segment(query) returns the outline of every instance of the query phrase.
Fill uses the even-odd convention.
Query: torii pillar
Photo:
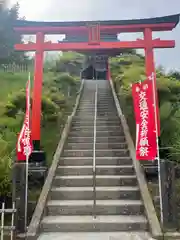
[[[38,32],[36,35],[36,45],[37,49],[35,53],[34,80],[33,91],[32,110],[32,137],[34,149],[36,151],[40,151],[41,127],[40,129],[41,121],[41,99],[42,93],[43,69],[43,56],[44,51],[42,45],[43,47],[44,39],[44,35],[42,32]]]
[[[144,33],[145,49],[144,47],[145,53],[145,65],[146,75],[147,79],[152,79],[150,80],[154,81],[155,90],[156,106],[157,126],[158,130],[158,136],[160,136],[160,122],[159,105],[157,89],[156,78],[156,73],[154,57],[153,47],[152,30],[149,28],[145,28]]]

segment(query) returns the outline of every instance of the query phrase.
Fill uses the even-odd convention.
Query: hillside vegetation
[[[180,157],[180,111],[179,107],[180,101],[180,72],[171,72],[166,75],[161,66],[160,68],[156,70],[157,78],[157,84],[159,99],[161,126],[160,146],[162,150],[161,151],[161,158],[164,158],[175,161],[179,161]],[[113,79],[118,97],[129,125],[133,139],[135,139],[135,123],[134,118],[132,97],[131,86],[132,83],[145,80],[145,72],[144,57],[137,54],[129,56],[121,56],[114,58],[112,58],[110,62],[111,66],[112,79]]]
[[[57,145],[60,138],[61,131],[67,119],[67,117],[72,111],[75,101],[76,96],[80,86],[80,80],[78,75],[71,75],[71,71],[63,72],[63,67],[60,62],[67,57],[65,53],[57,62],[57,66],[61,67],[62,71],[60,71],[55,68],[45,69],[43,84],[42,109],[41,138],[41,144],[47,154],[47,158],[48,164],[50,164]],[[17,139],[17,135],[21,128],[23,122],[25,110],[25,88],[28,77],[28,73],[16,73],[8,72],[10,73],[0,72],[0,79],[1,83],[0,94],[0,143],[1,147],[0,152],[0,196],[9,196],[11,193],[11,181],[12,165],[15,158],[15,148]]]

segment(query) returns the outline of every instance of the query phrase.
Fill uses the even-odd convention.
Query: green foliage
[[[27,59],[26,58],[22,52],[15,52],[14,47],[15,44],[18,43],[22,42],[21,38],[21,34],[18,33],[13,30],[14,23],[15,23],[17,19],[19,19],[18,13],[19,11],[19,5],[17,4],[10,9],[5,9],[1,8],[0,11],[0,20],[1,24],[0,33],[0,63],[4,63],[3,64],[7,63],[11,63],[16,61],[16,63],[21,63],[25,61]]]
[[[28,77],[27,74],[7,73],[0,73],[1,88],[0,91],[0,143],[1,147],[0,152],[0,196],[9,195],[11,192],[11,177],[12,161],[15,156],[15,152],[14,151],[17,139],[17,135],[20,130],[24,119],[25,107],[25,88]],[[49,72],[44,74],[42,105],[42,118],[41,133],[42,145],[46,151],[49,165],[51,163],[53,154],[55,150],[61,134],[61,130],[67,118],[66,111],[70,112],[74,103],[74,99],[79,81],[75,78],[66,73],[57,73]],[[70,87],[73,91],[69,97],[66,90]]]
[[[15,118],[18,112],[20,111],[25,112],[25,104],[26,100],[25,91],[23,90],[18,93],[13,94],[9,96],[9,99],[5,109],[5,115],[7,115],[9,117]]]
[[[0,160],[0,174],[1,172],[0,177],[0,195],[3,196],[9,196],[10,194],[11,186],[11,182],[10,175],[12,167],[12,161],[10,156],[6,156]]]
[[[75,76],[73,75],[80,76],[80,72],[82,67],[83,59],[84,61],[84,56],[82,54],[71,52],[65,52],[58,58],[60,59],[56,61],[56,65],[53,67],[52,68],[53,71],[58,72],[63,72],[70,73],[68,74]]]
[[[74,78],[70,75],[67,73],[61,73],[55,80],[55,81],[59,87],[62,87],[66,85],[67,87],[67,85],[74,86],[75,84]]]
[[[180,100],[180,84],[179,80],[180,72],[171,72],[166,75],[162,65],[157,70],[157,83],[159,102],[160,109],[161,127],[161,136],[160,138],[161,148],[170,148],[166,152],[162,150],[161,155],[172,160],[179,161],[180,159],[180,112],[179,108]],[[135,142],[135,125],[133,105],[132,99],[131,84],[135,82],[141,81],[145,79],[145,73],[144,58],[139,55],[135,54],[132,56],[121,56],[111,59],[111,70],[117,94],[121,103],[123,111],[126,116],[130,129],[132,135]]]
[[[53,102],[51,98],[47,96],[43,96],[42,101],[42,119],[43,125],[44,125],[49,122],[56,122],[58,117],[58,113],[59,109],[58,105]]]
[[[77,83],[77,82],[74,77],[73,77],[67,73],[62,73],[58,75],[55,80],[54,80],[57,87],[59,91],[62,91],[66,96],[70,96],[74,90],[75,91],[76,91]]]

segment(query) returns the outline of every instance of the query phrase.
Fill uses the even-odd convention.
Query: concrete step
[[[129,156],[129,152],[126,148],[124,149],[97,149],[95,153],[96,157],[118,157]],[[74,150],[70,149],[70,150],[65,149],[63,152],[62,156],[69,157],[93,157],[93,150],[86,149],[78,150]]]
[[[100,103],[97,104],[97,108],[99,111],[108,110],[112,110],[117,111],[115,106],[114,103],[111,102],[111,103],[103,105]],[[77,107],[77,111],[84,109],[88,109],[93,110],[95,109],[95,104],[80,104],[78,108]]]
[[[103,114],[111,114],[113,117],[113,115],[117,115],[117,111],[116,110],[108,109],[97,109],[97,115],[100,114],[100,115]],[[76,111],[76,115],[83,113],[81,114],[86,113],[88,114],[89,112],[89,114],[91,113],[95,113],[95,109],[91,109],[88,108],[84,109],[80,109]]]
[[[121,143],[126,141],[125,136],[123,135],[121,136],[115,136],[105,137],[107,138],[103,137],[97,136],[96,140],[96,144],[104,144],[117,143]],[[70,143],[93,143],[94,141],[94,140],[93,136],[89,137],[74,136],[72,137],[68,137],[68,138],[67,142]]]
[[[110,165],[108,166],[115,165],[132,165],[132,160],[129,156],[125,157],[109,157],[105,156],[107,157],[96,157],[96,165]],[[92,166],[93,161],[93,157],[61,157],[59,163],[62,166],[71,166],[71,165],[75,166],[90,165]]]
[[[114,102],[112,95],[108,95],[110,96],[106,95],[106,93],[101,95],[101,93],[98,93],[98,100],[101,105],[108,104],[110,102]]]
[[[102,95],[100,94],[102,93],[98,92],[98,97],[97,99],[99,104],[101,104],[103,106],[107,104],[108,106],[108,104],[113,102],[114,101],[112,95],[108,95],[108,93],[106,93]],[[83,96],[82,96],[80,104],[81,103],[90,103],[91,105],[93,99],[93,102],[96,102],[94,101],[95,95],[95,94],[94,92],[90,98],[92,99],[89,99],[88,99],[86,95],[83,99]],[[102,100],[104,101],[99,101]]]
[[[105,142],[103,143],[97,143],[95,144],[96,150],[99,149],[123,149],[127,148],[127,143],[121,142],[123,143],[116,142],[118,143],[111,143]],[[75,143],[68,143],[65,145],[65,149],[70,149],[74,150],[79,149],[93,149],[94,144],[93,142],[89,143],[83,142],[84,143],[75,142],[77,143],[73,142]]]
[[[95,211],[97,215],[142,215],[144,211],[143,203],[139,200],[97,200],[96,202],[96,206]],[[52,200],[47,202],[47,215],[53,216],[64,215],[93,215],[94,206],[93,205],[93,200]]]
[[[92,121],[94,121],[94,115],[92,116],[86,117],[85,115],[80,117],[79,116],[75,116],[73,119],[75,120],[72,122],[84,122],[89,121],[87,122]],[[112,122],[113,121],[120,121],[118,116],[110,116],[106,117],[102,116],[98,116],[97,118],[97,122],[100,121],[104,121],[108,122],[108,121]]]
[[[124,135],[124,133],[120,128],[115,131],[96,131],[96,136],[99,137],[105,137],[118,136],[116,137]],[[70,137],[76,136],[83,137],[89,137],[94,136],[94,131],[89,131],[90,130],[86,131],[70,131],[69,136]]]
[[[129,175],[134,174],[134,167],[131,165],[123,165],[119,166],[113,165],[99,165],[101,166],[96,166],[96,174],[99,175]],[[93,171],[93,167],[91,166],[59,166],[57,169],[57,174],[60,175],[69,175],[67,176],[74,175],[92,175]]]
[[[116,131],[120,129],[122,133],[122,127],[119,125],[115,125],[115,126],[107,124],[108,125],[100,125],[96,126],[96,131]],[[72,125],[71,131],[94,131],[94,125],[84,126],[83,125],[79,126],[74,125],[73,127]]]
[[[87,117],[91,117],[95,115],[95,112],[94,111],[86,110],[87,111],[76,112],[76,116],[82,117],[81,116],[83,117],[86,116]]]
[[[97,112],[97,118],[102,117],[106,117],[104,118],[108,117],[112,117],[110,116],[117,117],[118,117],[117,113],[108,112],[104,112],[100,113],[102,112]],[[81,118],[82,117],[89,117],[87,116],[91,117],[94,116],[94,112],[82,111],[84,112],[80,112],[78,113],[77,111],[76,116]]]
[[[135,175],[114,175],[116,176],[108,175],[96,175],[96,186],[136,186],[137,184],[137,180]],[[80,187],[89,186],[93,186],[93,176],[88,175],[74,176],[60,176],[56,175],[56,176],[54,179],[53,186]]]
[[[96,232],[100,232],[121,231],[139,231],[143,230],[146,231],[148,227],[147,219],[142,216],[126,216],[122,215],[116,216],[109,215],[111,216],[98,216],[95,218],[92,216],[55,216],[57,217],[52,216],[48,216],[43,218],[41,225],[41,231],[46,232],[85,232],[89,231]]]
[[[97,109],[99,112],[110,111],[111,111],[116,113],[117,111],[114,105],[112,104],[110,104],[106,106],[98,106]],[[93,111],[95,110],[95,106],[93,105],[89,105],[85,106],[87,105],[82,105],[77,109],[78,113],[80,111],[84,111],[82,110],[87,111],[85,110]]]
[[[111,187],[107,186],[109,187],[96,187],[96,199],[99,200],[104,200],[119,199],[124,200],[122,199],[135,200],[139,200],[140,198],[140,192],[138,187],[136,186],[130,187],[132,186]],[[93,200],[93,187],[58,187],[56,188],[52,188],[51,191],[50,196],[50,200]]]
[[[149,233],[144,231],[134,232],[128,232],[130,231],[126,232],[83,232],[74,232],[68,233],[52,232],[40,234],[40,235],[37,240],[156,240],[152,238],[151,237]]]
[[[108,126],[106,125],[110,126],[112,125],[112,126],[116,125],[117,126],[121,126],[120,120],[118,118],[117,120],[111,121],[106,120],[96,121],[96,126],[105,126],[103,125]],[[94,121],[92,118],[92,121],[83,121],[85,122],[81,121],[74,121],[72,122],[72,126],[78,126],[76,127],[80,126],[78,127],[84,126],[82,127],[89,126],[94,126]]]

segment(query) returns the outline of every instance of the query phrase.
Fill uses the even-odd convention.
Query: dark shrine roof
[[[177,15],[172,15],[168,16],[153,18],[142,19],[124,20],[117,20],[93,21],[72,21],[64,22],[66,21],[54,22],[49,22],[31,21],[21,20],[17,20],[14,26],[15,27],[65,27],[86,26],[87,24],[100,23],[100,25],[115,25],[130,25],[149,24],[154,24],[169,23],[173,23],[175,24],[174,27],[178,24],[180,16],[180,14],[175,14]]]

